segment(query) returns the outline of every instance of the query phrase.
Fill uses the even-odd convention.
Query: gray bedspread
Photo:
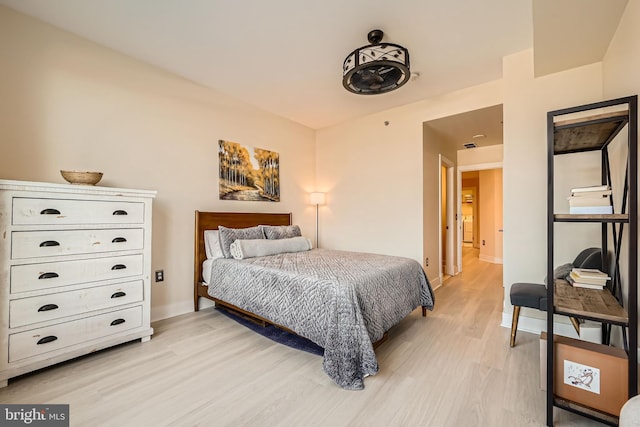
[[[434,298],[430,284],[420,264],[408,258],[321,249],[303,252],[289,253],[241,260],[221,259],[213,261],[208,294],[286,327],[324,348],[324,371],[341,387],[354,390],[364,388],[363,382],[364,376],[377,374],[378,366],[372,343],[382,338],[385,332],[420,305],[433,310]]]

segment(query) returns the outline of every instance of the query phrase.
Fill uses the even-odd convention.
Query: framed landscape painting
[[[219,140],[219,196],[221,200],[267,201],[280,202],[279,163],[279,153],[258,148],[249,148],[235,142]]]

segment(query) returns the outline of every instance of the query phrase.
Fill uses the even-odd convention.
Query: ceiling
[[[0,0],[2,4],[98,43],[174,73],[192,81],[309,127],[316,129],[489,81],[502,78],[502,57],[532,47],[535,34],[544,29],[547,21],[557,20],[558,2],[620,4],[617,10],[623,10],[627,0],[532,0],[540,6],[533,9],[531,0],[457,0],[453,2],[425,0],[326,0],[322,1],[280,0]],[[342,63],[351,50],[367,44],[366,34],[375,27],[385,31],[384,41],[400,44],[409,49],[412,73],[420,74],[398,90],[380,95],[357,95],[347,92],[342,86]],[[574,20],[568,18],[561,28],[552,27],[554,31],[569,32]],[[535,60],[546,57],[545,48],[542,44]],[[600,34],[599,26],[581,30]],[[605,46],[613,33],[609,30],[601,37],[608,37]],[[594,60],[577,58],[572,64],[588,61]],[[572,56],[570,50],[564,50],[564,56]],[[560,71],[548,67],[544,72]],[[571,15],[571,8],[562,11]]]
[[[622,15],[629,0],[534,0],[533,4],[534,42],[534,76],[540,76],[596,62],[601,61],[617,28]]]

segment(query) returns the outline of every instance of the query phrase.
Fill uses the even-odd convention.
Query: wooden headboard
[[[194,309],[198,312],[198,299],[200,296],[208,298],[206,291],[206,287],[202,285],[202,265],[206,258],[204,235],[204,230],[217,230],[220,225],[231,228],[245,228],[260,225],[291,225],[291,213],[242,213],[220,212],[202,212],[195,210],[194,258]]]

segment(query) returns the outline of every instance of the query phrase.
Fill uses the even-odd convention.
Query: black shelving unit
[[[554,263],[554,235],[556,223],[588,223],[601,225],[601,241],[603,252],[603,265],[610,269],[611,282],[603,291],[575,288],[560,280],[547,287],[548,307],[554,307],[547,311],[547,426],[553,426],[554,407],[561,408],[612,425],[618,425],[618,418],[578,403],[559,398],[554,391],[554,320],[554,314],[568,315],[575,318],[597,321],[602,324],[603,344],[609,345],[612,327],[622,327],[624,345],[628,359],[628,398],[638,395],[638,376],[637,259],[637,201],[637,95],[595,103],[547,112],[548,170],[547,233],[548,238],[547,265],[547,277],[553,277]],[[611,143],[625,128],[627,133],[628,149],[622,200],[611,200],[621,206],[614,214],[557,214],[554,205],[554,161],[557,156],[587,151],[600,150],[601,182],[596,184],[612,185],[612,172],[610,168],[609,149]],[[628,256],[628,269],[626,277],[627,307],[623,306],[623,276],[620,270],[620,257],[623,252]],[[629,236],[623,246],[623,237],[626,232]]]

